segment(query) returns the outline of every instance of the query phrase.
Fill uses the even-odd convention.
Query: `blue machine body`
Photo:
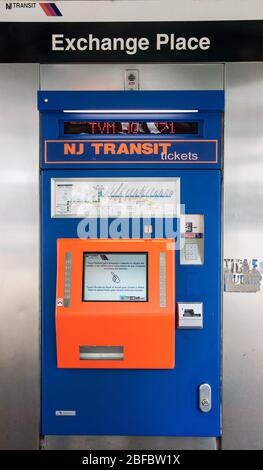
[[[40,92],[38,100],[41,117],[41,130],[42,240],[42,407],[41,432],[45,435],[135,435],[188,436],[219,436],[221,431],[220,397],[221,311],[221,142],[222,115],[224,107],[224,94],[218,91],[198,92]],[[176,302],[203,302],[204,316],[204,328],[197,330],[176,330],[176,359],[175,368],[170,370],[58,369],[56,361],[55,303],[56,293],[56,239],[61,238],[77,238],[78,218],[51,218],[51,179],[56,178],[112,178],[180,178],[181,204],[185,204],[186,214],[204,214],[204,265],[180,265],[180,253],[176,250]],[[65,136],[61,126],[64,121],[95,120],[116,120],[121,119],[198,121],[198,133],[194,135],[159,136],[153,135],[133,136],[134,141],[170,141],[172,152],[198,154],[198,160],[160,160],[159,155],[94,155],[89,151],[92,140],[115,141],[116,147],[127,140],[127,136]],[[201,383],[209,383],[212,391],[212,409],[207,413],[201,413],[198,403],[198,389]],[[82,155],[63,155],[62,144],[90,140]],[[68,416],[58,416],[56,410],[74,410],[75,414]],[[155,236],[155,222],[151,237]]]

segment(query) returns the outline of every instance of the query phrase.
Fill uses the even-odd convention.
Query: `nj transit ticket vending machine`
[[[41,115],[42,195],[42,409],[41,432],[45,435],[117,435],[220,436],[220,332],[221,260],[221,133],[224,101],[223,93],[218,91],[197,92],[183,91],[85,92],[58,92],[39,92],[38,103]]]

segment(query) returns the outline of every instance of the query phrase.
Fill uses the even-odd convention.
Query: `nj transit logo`
[[[115,163],[159,163],[198,164],[204,163],[213,164],[218,163],[218,140],[175,140],[169,139],[140,140],[128,139],[124,141],[113,139],[107,140],[87,139],[85,140],[47,140],[44,144],[44,163],[49,164]]]
[[[121,142],[115,143],[111,142],[103,143],[95,142],[90,144],[90,147],[93,149],[95,156],[122,155],[126,156],[139,155],[166,155],[171,145],[170,143],[153,143],[149,142],[139,143],[125,143]],[[84,154],[84,143],[76,144],[75,142],[74,144],[64,143],[64,155],[80,155]],[[191,157],[194,159],[198,159],[196,154]]]
[[[6,10],[21,9],[21,10],[28,9],[36,9],[36,5],[38,4],[39,6],[45,14],[47,16],[54,17],[58,16],[62,16],[62,14],[60,10],[54,2],[43,2],[37,3],[39,2],[26,1],[28,2],[5,2],[5,6]]]
[[[75,143],[72,144],[66,143],[64,145],[64,155],[83,155],[84,153],[84,143],[77,144]]]
[[[41,8],[46,15],[47,16],[62,16],[62,14],[61,12],[55,3],[46,2],[44,3],[39,3],[40,8]]]

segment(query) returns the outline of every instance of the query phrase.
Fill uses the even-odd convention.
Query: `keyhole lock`
[[[210,403],[208,399],[203,399],[202,401],[202,405],[205,407],[209,406]]]

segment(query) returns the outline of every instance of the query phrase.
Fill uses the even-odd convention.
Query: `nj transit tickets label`
[[[131,139],[123,141],[116,139],[98,140],[88,139],[86,140],[46,140],[44,143],[44,163],[49,164],[68,164],[107,163],[146,163],[153,162],[167,164],[171,163],[176,164],[214,164],[218,163],[218,140],[177,140],[173,139],[165,140],[135,140]]]

